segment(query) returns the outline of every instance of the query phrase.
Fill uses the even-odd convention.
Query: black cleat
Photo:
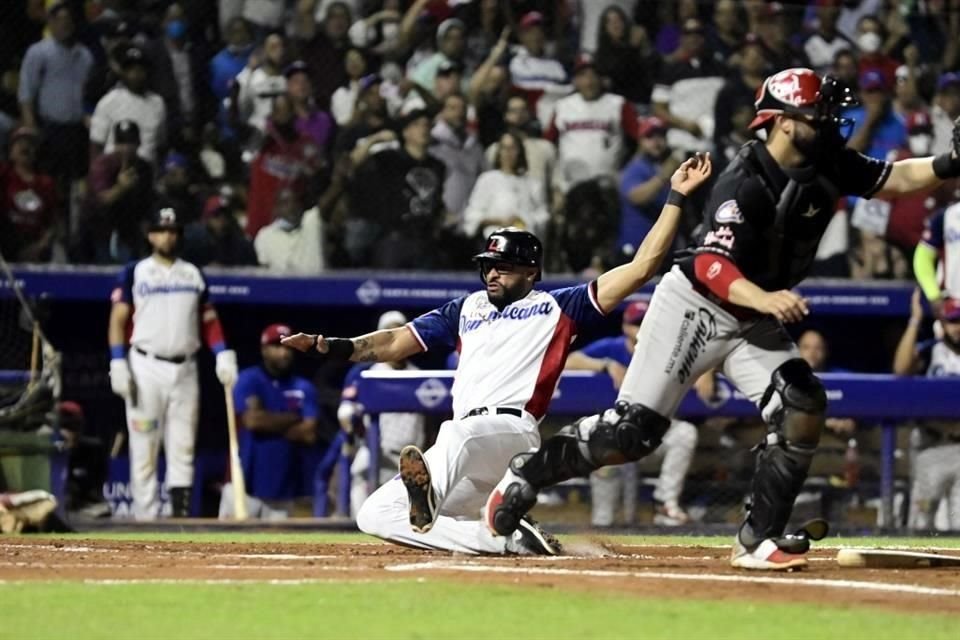
[[[408,493],[409,507],[409,518],[412,529],[419,533],[426,533],[432,528],[437,516],[436,498],[431,482],[430,472],[422,452],[416,446],[410,445],[403,448],[400,454],[399,471],[400,477]]]

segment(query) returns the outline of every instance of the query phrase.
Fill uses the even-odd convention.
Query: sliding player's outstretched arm
[[[341,360],[350,360],[354,362],[390,362],[402,360],[422,351],[421,345],[406,326],[393,329],[381,330],[352,338],[336,338],[313,334],[300,333],[281,339],[282,344],[312,355],[324,355]]]
[[[602,274],[597,280],[597,296],[600,307],[608,311],[642,286],[656,274],[664,258],[670,250],[680,221],[684,199],[709,179],[712,171],[712,163],[709,153],[698,153],[684,162],[675,172],[670,179],[671,189],[670,195],[655,224],[643,241],[632,261]]]

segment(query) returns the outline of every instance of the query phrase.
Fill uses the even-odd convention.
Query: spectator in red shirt
[[[54,183],[51,177],[38,172],[36,167],[37,145],[37,134],[34,129],[22,127],[12,133],[9,161],[0,163],[0,249],[8,260],[24,262],[44,262],[50,260],[59,222],[59,206]]]
[[[856,42],[857,46],[860,51],[859,66],[859,73],[861,77],[869,71],[877,71],[883,76],[886,86],[890,87],[894,86],[896,73],[899,63],[885,52],[884,47],[887,36],[882,23],[874,15],[868,15],[861,18],[857,26],[858,36]]]
[[[267,135],[261,148],[250,167],[250,184],[248,200],[248,213],[245,231],[248,237],[255,237],[259,230],[273,221],[273,211],[277,195],[282,188],[291,188],[302,193],[306,186],[306,180],[316,172],[320,159],[316,144],[297,130],[295,112],[290,96],[283,95],[276,97],[267,128]]]

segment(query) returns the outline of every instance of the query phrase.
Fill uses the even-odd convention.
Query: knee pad
[[[801,447],[817,447],[824,423],[827,400],[824,387],[804,360],[796,358],[785,362],[772,373],[771,382],[760,401],[760,408],[764,419],[770,427],[770,434],[779,434],[787,443]]]
[[[594,425],[587,438],[587,446],[590,458],[597,466],[623,463],[638,460],[654,451],[660,444],[670,424],[669,419],[642,405],[619,401],[613,409],[606,411]]]

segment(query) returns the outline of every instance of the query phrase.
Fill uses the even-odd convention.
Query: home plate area
[[[195,543],[9,539],[0,544],[0,584],[27,581],[79,581],[94,584],[122,584],[183,582],[223,584],[256,583],[275,585],[365,581],[437,581],[518,584],[536,588],[602,591],[633,594],[639,597],[670,597],[707,600],[828,603],[839,606],[873,606],[891,610],[960,613],[960,571],[953,569],[894,570],[838,567],[835,548],[822,547],[810,553],[811,563],[806,571],[790,573],[748,573],[728,567],[728,547],[627,545],[584,539],[567,543],[568,555],[554,558],[534,557],[481,557],[420,551],[379,543],[320,544],[298,543]]]

